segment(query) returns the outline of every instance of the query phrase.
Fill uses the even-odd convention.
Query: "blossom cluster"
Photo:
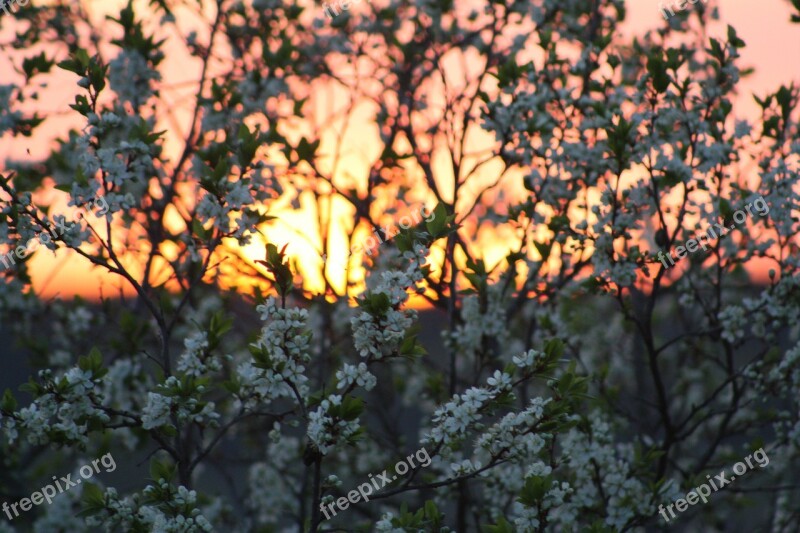
[[[308,328],[308,312],[303,309],[286,309],[280,308],[276,299],[271,297],[257,307],[262,319],[266,322],[257,341],[249,347],[254,360],[242,362],[235,371],[242,390],[239,396],[249,408],[261,403],[270,402],[278,398],[295,396],[294,388],[303,398],[308,392],[308,378],[304,373],[311,356],[310,349],[311,333]]]

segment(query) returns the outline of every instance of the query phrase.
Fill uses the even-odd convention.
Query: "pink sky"
[[[762,96],[766,91],[774,92],[781,83],[800,82],[800,24],[789,23],[792,8],[788,0],[711,0],[708,5],[718,5],[721,19],[719,23],[714,23],[710,31],[711,36],[725,38],[728,24],[733,26],[747,45],[741,52],[743,66],[755,68],[755,73],[740,84],[743,108],[734,108],[737,113],[752,113],[758,109],[751,96],[754,92]],[[677,0],[628,0],[626,4],[628,11],[628,31],[635,34],[656,26],[664,19],[658,5],[671,6]],[[697,8],[690,4],[687,9]]]

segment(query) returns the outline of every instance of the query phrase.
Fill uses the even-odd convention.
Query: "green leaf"
[[[106,504],[105,494],[97,485],[88,482],[83,485],[81,500],[83,505],[82,509],[78,514],[78,516],[90,516],[95,515],[105,510]]]
[[[654,89],[659,93],[665,92],[669,85],[670,81],[667,71],[667,66],[662,57],[660,51],[656,51],[653,55],[648,58],[647,68],[652,78]]]
[[[99,379],[107,373],[107,369],[103,369],[103,359],[100,351],[95,347],[93,347],[88,355],[79,358],[78,365],[81,370],[91,372],[93,379]]]
[[[564,350],[564,346],[563,342],[559,339],[550,339],[545,345],[544,351],[548,358],[549,359],[559,359],[563,356]]]
[[[209,239],[213,231],[211,228],[205,229],[202,223],[197,219],[192,219],[192,233],[200,239],[204,241]]]
[[[311,164],[316,157],[316,152],[319,146],[320,142],[319,140],[310,142],[304,137],[302,137],[299,142],[297,147],[295,149],[299,161],[306,161]]]
[[[70,104],[70,107],[78,112],[84,116],[88,116],[92,111],[92,107],[89,102],[85,95],[80,94],[75,96],[75,104]]]
[[[85,69],[81,62],[74,56],[71,58],[60,62],[56,65],[60,68],[67,71],[72,72],[80,76],[83,76]]]
[[[0,411],[7,413],[10,413],[15,411],[18,404],[11,390],[6,389],[0,402]]]
[[[239,155],[240,165],[245,168],[250,166],[261,143],[261,136],[257,128],[253,133],[249,129],[244,123],[239,127],[238,138],[240,142]]]
[[[437,507],[434,501],[430,500],[427,500],[424,505],[425,516],[430,519],[438,519],[440,515]]]
[[[426,220],[426,228],[433,238],[437,239],[445,235],[448,221],[448,210],[444,203],[440,202],[433,211],[428,222]]]
[[[552,248],[552,243],[540,243],[534,240],[534,245],[537,250],[542,257],[541,261],[545,261],[549,258]]]
[[[734,211],[729,201],[723,198],[720,198],[719,203],[719,207],[720,213],[722,217],[725,221],[729,220],[733,215]]]
[[[710,41],[710,48],[706,51],[710,52],[713,57],[717,59],[720,63],[724,63],[724,49],[720,43],[717,39],[711,38]]]
[[[665,170],[663,176],[658,181],[658,186],[670,187],[674,187],[682,182],[681,178],[679,174],[671,170]]]
[[[39,54],[23,60],[22,68],[25,75],[28,80],[38,74],[49,73],[52,67],[55,63],[53,60],[47,59],[43,51]]]
[[[30,394],[35,397],[39,396],[45,392],[43,387],[38,383],[31,378],[30,377],[27,383],[21,385],[19,388],[20,391]]]
[[[728,25],[727,32],[728,40],[730,44],[736,48],[742,48],[746,46],[746,43],[741,39],[738,36],[735,29],[730,25]]]
[[[226,333],[232,329],[233,323],[233,318],[226,318],[223,311],[216,311],[211,317],[209,324],[207,328],[209,336],[209,349],[215,349],[219,344],[221,339]]]
[[[339,415],[343,420],[350,421],[357,419],[364,411],[364,403],[362,399],[355,397],[349,396],[344,398],[343,403],[339,406]]]
[[[356,302],[359,306],[371,315],[377,317],[383,317],[391,307],[391,303],[388,295],[382,292],[377,293],[366,293]]]
[[[161,480],[171,481],[175,473],[175,466],[168,463],[153,459],[150,464],[150,476],[153,481],[157,482]]]
[[[515,533],[515,530],[509,522],[505,518],[501,517],[497,524],[493,525],[488,525],[483,528],[486,533]]]
[[[552,480],[551,476],[533,476],[526,479],[517,501],[528,507],[536,507],[543,499],[549,489],[552,485]]]

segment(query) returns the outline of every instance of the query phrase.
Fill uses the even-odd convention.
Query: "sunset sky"
[[[722,21],[711,26],[711,34],[724,37],[728,23],[733,26],[748,45],[742,52],[742,66],[755,68],[755,74],[741,82],[739,101],[733,112],[739,116],[754,117],[758,109],[751,95],[774,90],[782,83],[800,80],[800,25],[789,23],[790,7],[787,0],[763,0],[758,3],[740,0],[721,0],[719,3]],[[98,269],[89,268],[85,261],[61,250],[57,255],[47,252],[38,254],[31,264],[35,291],[44,296],[66,296],[77,294],[92,298],[102,293],[111,297],[119,291],[119,281]],[[629,12],[625,32],[630,35],[641,33],[660,24],[659,2],[653,0],[638,0],[627,2]],[[40,101],[41,111],[44,115],[59,114],[47,122],[50,131],[65,131],[71,123],[67,106],[73,99],[71,90],[58,87],[49,91],[49,97]],[[45,155],[52,147],[43,141],[22,139],[12,140],[8,134],[0,142],[0,160],[34,160]],[[185,64],[170,63],[169,55],[163,69],[164,83],[173,83],[196,79],[197,72],[185,70]],[[13,79],[17,76],[7,63],[0,62],[0,79]],[[0,33],[0,40],[6,41],[11,34],[9,24],[4,32]],[[291,238],[290,232],[278,232],[277,240]],[[48,201],[51,196],[45,195],[42,200]],[[68,84],[72,78],[65,75]],[[98,7],[105,3],[97,2]]]

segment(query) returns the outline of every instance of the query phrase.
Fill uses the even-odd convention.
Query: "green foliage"
[[[269,243],[266,246],[266,260],[257,260],[256,262],[265,266],[270,273],[274,276],[275,286],[281,298],[285,299],[289,294],[293,286],[293,275],[289,266],[287,257],[285,252],[288,245],[287,243],[279,252],[275,244]]]
[[[433,501],[427,500],[423,507],[415,512],[409,511],[406,503],[401,504],[400,513],[397,517],[392,519],[392,525],[405,531],[413,532],[420,531],[443,533],[451,530],[443,525],[444,516]]]
[[[104,493],[100,487],[93,483],[85,482],[82,486],[82,496],[81,498],[82,508],[78,515],[79,516],[93,516],[98,515],[104,512],[108,503],[105,497]]]
[[[90,353],[86,356],[79,358],[78,365],[81,370],[91,372],[93,379],[100,379],[107,374],[108,369],[103,367],[103,359],[101,353],[97,348],[93,348]]]

